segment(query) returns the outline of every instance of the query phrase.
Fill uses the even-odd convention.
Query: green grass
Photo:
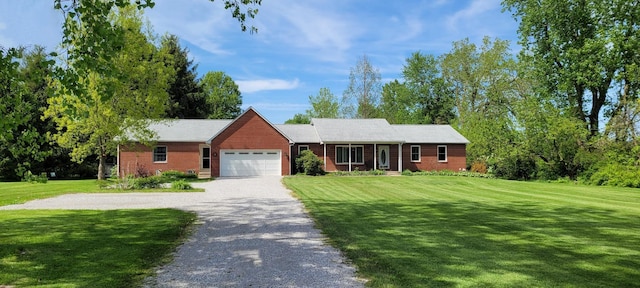
[[[99,182],[95,180],[55,180],[44,183],[12,182],[0,182],[0,206],[25,203],[25,202],[37,199],[48,198],[71,193],[118,193],[141,192],[201,192],[205,189],[182,190],[178,191],[172,189],[146,189],[133,191],[129,190],[122,190],[101,188]]]
[[[82,211],[0,211],[0,286],[9,285],[21,287],[134,287],[141,284],[142,280],[153,273],[153,268],[167,260],[167,256],[182,240],[188,226],[195,218],[194,214],[176,210],[160,209],[154,210]]]
[[[636,189],[583,186],[571,184],[518,182],[489,179],[431,176],[408,177],[286,177],[284,183],[297,194],[315,219],[317,224],[330,239],[356,266],[360,275],[369,281],[367,285],[373,287],[640,287],[640,190]]]

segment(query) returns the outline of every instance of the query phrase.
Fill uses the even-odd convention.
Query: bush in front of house
[[[161,176],[163,177],[170,180],[185,179],[196,179],[198,175],[194,174],[188,174],[181,171],[173,170],[162,171]]]
[[[135,178],[133,181],[133,185],[132,185],[134,189],[152,189],[161,188],[163,183],[166,183],[162,176],[148,176],[150,177]]]
[[[322,167],[325,163],[320,159],[310,150],[305,150],[295,159],[297,172],[301,172],[307,175],[316,176],[326,174]]]
[[[171,183],[171,188],[177,190],[189,190],[193,188],[191,184],[187,181],[184,179],[180,179],[182,180],[178,180]]]

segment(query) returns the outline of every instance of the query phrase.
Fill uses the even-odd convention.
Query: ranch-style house
[[[119,175],[135,174],[140,168],[155,173],[170,170],[175,170],[197,174],[200,178],[221,177],[235,177],[295,174],[295,159],[303,150],[311,150],[323,161],[325,171],[381,170],[394,171],[413,170],[464,170],[466,166],[466,147],[468,140],[448,125],[391,125],[384,119],[312,119],[311,124],[289,124],[273,125],[254,109],[250,107],[234,120],[174,120],[151,124],[150,129],[156,132],[158,137],[153,148],[138,144],[118,146],[117,161]]]

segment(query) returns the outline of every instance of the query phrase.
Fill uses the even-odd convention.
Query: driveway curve
[[[52,198],[32,201],[18,205],[2,206],[0,210],[27,209],[128,209],[173,208],[196,212],[199,216],[199,226],[189,239],[178,248],[171,263],[157,269],[157,275],[145,281],[144,287],[364,287],[363,281],[356,278],[354,268],[346,263],[340,252],[325,243],[325,238],[314,226],[313,222],[304,211],[303,205],[281,184],[281,177],[265,177],[261,178],[222,178],[206,183],[198,183],[193,186],[205,188],[206,193],[135,193],[113,194],[70,194]]]

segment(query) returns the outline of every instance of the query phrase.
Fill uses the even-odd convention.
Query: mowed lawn
[[[520,182],[489,179],[435,176],[369,177],[326,177],[286,177],[284,182],[303,202],[325,234],[357,266],[360,276],[369,280],[367,285],[373,287],[640,287],[640,189],[610,188],[569,184]]]
[[[45,183],[13,182],[0,182],[0,206],[15,204],[20,204],[32,200],[52,197],[64,194],[75,193],[87,193],[100,192],[104,190],[99,188],[96,180],[56,180]]]

